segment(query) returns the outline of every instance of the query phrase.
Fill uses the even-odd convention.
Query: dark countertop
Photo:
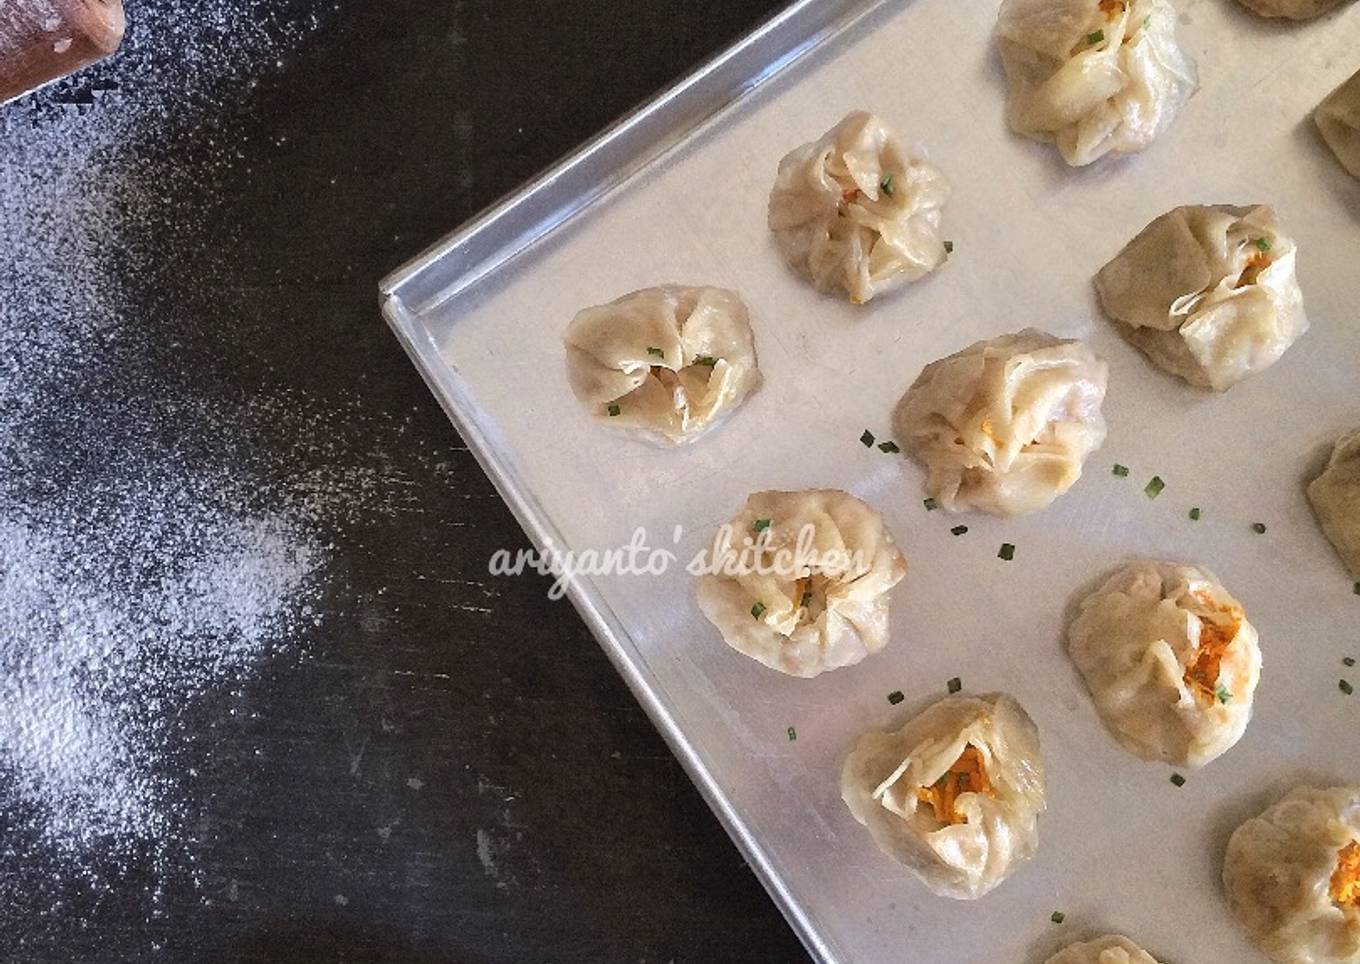
[[[362,466],[369,452],[384,451],[384,478],[405,480],[398,508],[335,530],[321,626],[234,685],[174,708],[183,742],[169,758],[198,774],[186,803],[189,841],[159,868],[132,861],[109,888],[93,889],[59,865],[20,860],[0,845],[0,960],[44,961],[745,962],[806,960],[798,943],[572,608],[547,601],[545,580],[487,576],[491,551],[528,544],[377,313],[377,282],[384,274],[779,8],[777,0],[623,0],[290,2],[287,9],[320,19],[256,86],[244,86],[223,113],[158,148],[181,169],[203,168],[195,196],[168,198],[166,204],[212,204],[222,218],[173,243],[151,231],[127,242],[204,277],[205,295],[167,321],[175,372],[202,371],[202,391],[225,404],[288,387],[329,410],[325,459]],[[296,424],[283,420],[251,441],[264,450],[297,451]],[[185,14],[179,0],[129,4],[132,19]],[[128,384],[154,395],[159,362],[142,362]],[[232,164],[216,163],[223,141],[239,144]],[[250,328],[233,323],[248,308]],[[118,78],[116,60],[100,76]]]

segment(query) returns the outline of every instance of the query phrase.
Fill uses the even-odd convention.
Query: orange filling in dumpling
[[[1197,594],[1197,598],[1216,609],[1228,618],[1222,623],[1201,617],[1199,643],[1184,674],[1184,681],[1187,687],[1203,699],[1210,701],[1217,700],[1227,703],[1233,695],[1219,685],[1221,663],[1228,648],[1236,637],[1240,628],[1241,612],[1232,607],[1226,608],[1216,604],[1206,594]]]
[[[1330,895],[1335,904],[1342,908],[1351,907],[1360,910],[1360,842],[1353,841],[1339,852],[1337,866],[1330,880]]]
[[[957,798],[965,793],[978,793],[994,797],[994,790],[988,777],[981,752],[969,743],[950,768],[931,786],[918,788],[917,798],[932,807],[936,819],[943,824],[952,825],[966,822],[967,818],[956,809]]]

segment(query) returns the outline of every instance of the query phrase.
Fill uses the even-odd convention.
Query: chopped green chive
[[[664,353],[662,349],[655,347],[647,347],[647,353],[655,357],[664,357]]]
[[[1127,477],[1130,471],[1128,467],[1117,463],[1113,465],[1112,474],[1118,477]]]
[[[878,444],[878,448],[883,452],[888,453],[895,453],[900,452],[899,446],[893,441],[889,440]]]
[[[1252,530],[1258,534],[1264,534],[1267,530],[1267,526],[1263,523],[1257,522],[1252,524]]]
[[[875,437],[867,428],[863,433],[860,438],[861,443],[866,447],[872,447],[875,441]]]
[[[706,356],[698,356],[692,364],[710,367],[716,366],[716,359],[712,356],[704,355]]]
[[[610,403],[607,407],[607,412],[610,417],[616,417],[620,415],[621,409],[617,403]]]
[[[1354,691],[1351,683],[1344,679],[1339,680],[1339,689],[1347,696],[1353,695]]]
[[[1220,703],[1226,705],[1231,701],[1232,695],[1221,682],[1216,687],[1215,695]]]
[[[943,245],[944,249],[947,254],[952,254],[955,246],[953,240],[944,240]]]
[[[894,196],[893,175],[889,172],[882,180],[880,185],[882,192],[886,197],[891,198]]]
[[[947,689],[949,693],[954,694],[960,692],[962,685],[960,677],[954,677],[947,681]]]
[[[1195,507],[1190,509],[1189,514],[1189,518],[1193,521],[1199,521],[1202,515],[1200,507]]]
[[[761,602],[757,601],[751,608],[751,614],[754,618],[759,619],[767,607]]]
[[[922,502],[927,511],[935,511],[939,506],[938,501],[934,498],[927,498]],[[1360,594],[1360,583],[1356,583],[1356,588],[1357,594]]]
[[[1170,778],[1170,782],[1177,787],[1183,787],[1187,781],[1180,773],[1173,773]]]
[[[1342,660],[1343,665],[1349,667],[1353,667],[1357,664],[1355,658],[1351,657],[1344,657]]]
[[[1097,30],[1087,35],[1086,40],[1088,44],[1093,46],[1104,41],[1105,37],[1103,30]]]
[[[950,529],[952,535],[959,536],[968,532],[968,527],[965,525],[958,525]]]
[[[1156,499],[1166,487],[1166,483],[1158,476],[1154,476],[1146,485],[1144,491],[1146,496],[1150,499]]]
[[[1054,924],[1062,924],[1065,919],[1065,913],[1060,911],[1054,911],[1049,918]]]
[[[1015,545],[1008,543],[1003,543],[999,550],[998,557],[1003,560],[1010,561],[1014,559],[1015,549]]]
[[[789,726],[787,729],[787,736],[789,741],[792,742],[796,741],[797,735],[795,727]]]
[[[1142,28],[1147,29],[1150,24],[1152,19],[1151,15],[1147,15],[1142,23]]]
[[[769,529],[771,525],[771,520],[767,518],[755,519],[752,527],[754,532],[761,532]]]
[[[813,595],[811,591],[807,591],[803,594],[800,605],[805,608],[810,606],[812,601]]]
[[[904,701],[904,694],[900,691],[894,691],[888,694],[887,697],[888,702],[892,705],[897,705]]]
[[[1255,240],[1254,245],[1262,252],[1267,252],[1271,250],[1271,244],[1268,239],[1263,237]]]

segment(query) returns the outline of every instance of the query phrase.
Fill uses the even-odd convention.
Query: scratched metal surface
[[[912,564],[894,599],[891,646],[861,665],[807,681],[782,677],[727,649],[694,605],[692,579],[677,564],[665,576],[579,578],[573,599],[814,952],[829,961],[1038,961],[1060,943],[1117,928],[1166,959],[1211,964],[1258,959],[1230,920],[1217,879],[1230,830],[1297,780],[1360,780],[1355,734],[1360,704],[1338,692],[1342,656],[1360,649],[1360,599],[1314,523],[1301,490],[1332,438],[1360,421],[1359,324],[1360,188],[1325,151],[1307,118],[1313,105],[1360,65],[1360,5],[1305,25],[1265,25],[1226,0],[1183,0],[1181,39],[1200,64],[1202,87],[1170,131],[1143,156],[1071,171],[1046,147],[1013,137],[1003,124],[1004,82],[991,37],[996,5],[920,0],[905,3],[825,4],[802,12],[821,30],[830,6],[865,15],[525,251],[497,265],[494,221],[444,246],[389,281],[388,317],[534,539],[578,550],[625,545],[637,526],[685,561],[754,489],[842,486],[880,507]],[[937,900],[879,852],[838,799],[839,762],[861,728],[903,720],[958,674],[968,690],[1009,689],[1039,722],[1051,783],[1038,856],[979,904]],[[975,340],[1028,325],[1087,339],[1110,363],[1109,438],[1078,485],[1046,512],[1019,521],[923,512],[921,468],[858,444],[865,427],[887,436],[891,406],[924,363]],[[1065,606],[1094,577],[1135,555],[1203,562],[1218,572],[1260,631],[1265,665],[1254,721],[1239,746],[1177,790],[1166,767],[1134,761],[1106,736],[1061,645]],[[1273,202],[1300,245],[1299,271],[1313,328],[1274,368],[1219,397],[1201,394],[1155,371],[1098,316],[1090,281],[1095,271],[1154,216],[1180,203]],[[781,265],[765,229],[766,195],[781,154],[863,106],[928,148],[955,186],[944,220],[957,248],[950,264],[930,280],[861,309],[812,292]],[[577,406],[565,380],[560,335],[575,310],[662,281],[713,284],[740,290],[751,306],[765,387],[716,435],[682,451],[659,451],[597,429]],[[577,164],[622,164],[618,151],[586,154]],[[1141,493],[1153,473],[1168,483],[1156,502]],[[1014,563],[996,558],[1002,541],[1018,546]],[[1114,461],[1133,468],[1127,480],[1110,474]],[[897,688],[908,700],[894,709],[884,697]]]

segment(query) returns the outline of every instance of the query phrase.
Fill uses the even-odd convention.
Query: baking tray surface
[[[1228,833],[1298,780],[1360,780],[1360,703],[1338,692],[1342,657],[1360,651],[1360,598],[1311,517],[1302,489],[1336,435],[1358,423],[1360,188],[1324,149],[1309,120],[1310,109],[1360,65],[1360,5],[1305,25],[1264,24],[1228,0],[1180,0],[1180,41],[1199,62],[1202,87],[1169,131],[1144,155],[1069,170],[1051,148],[1012,136],[1004,123],[1004,81],[992,36],[995,2],[802,2],[548,174],[384,282],[384,313],[535,543],[578,551],[628,545],[636,529],[680,560],[661,576],[577,577],[570,596],[813,953],[827,962],[1039,961],[1062,942],[1122,930],[1166,960],[1214,964],[1260,960],[1231,919],[1217,879]],[[901,722],[960,676],[968,692],[1006,689],[1038,722],[1050,779],[1039,853],[991,895],[970,904],[936,898],[879,852],[839,799],[839,764],[862,728]],[[891,407],[924,364],[979,339],[1031,325],[1088,341],[1110,364],[1109,437],[1078,484],[1045,513],[1014,520],[924,511],[921,467],[859,444],[864,429],[889,438]],[[1132,556],[1199,562],[1216,571],[1259,629],[1265,664],[1253,721],[1240,745],[1177,788],[1169,768],[1133,760],[1104,731],[1062,644],[1065,608],[1094,579]],[[698,610],[684,565],[755,489],[843,487],[880,508],[911,564],[893,599],[891,644],[862,664],[808,681],[783,677],[728,649]],[[1181,203],[1273,203],[1299,246],[1299,274],[1313,328],[1274,367],[1220,396],[1200,393],[1156,371],[1099,316],[1091,283],[1095,271],[1152,218]],[[784,267],[766,230],[766,201],[779,157],[857,108],[870,109],[928,152],[954,185],[943,219],[955,254],[935,276],[862,308],[815,292]],[[575,311],[638,288],[669,282],[723,286],[741,292],[750,306],[764,385],[717,433],[681,450],[656,449],[593,425],[567,386],[561,335]],[[1154,473],[1167,483],[1155,501],[1142,493]],[[1017,546],[1014,562],[997,558],[1003,541]]]

